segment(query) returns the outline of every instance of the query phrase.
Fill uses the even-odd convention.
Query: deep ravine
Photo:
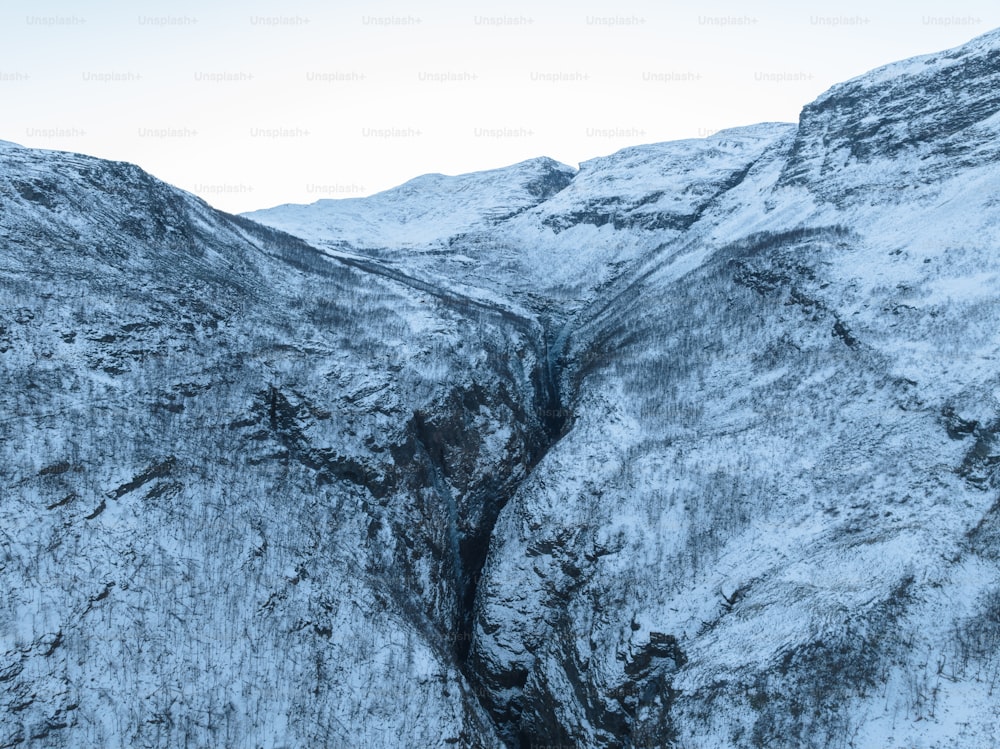
[[[1000,425],[999,256],[1000,31],[957,49],[893,65],[836,86],[804,109],[798,124],[767,123],[686,141],[633,147],[571,168],[544,161],[466,177],[421,179],[383,196],[312,208],[231,217],[129,165],[0,142],[0,366],[6,399],[0,438],[0,747],[420,747],[474,749],[679,747],[753,749],[993,749],[999,733]],[[538,197],[529,188],[540,173],[555,175]],[[459,192],[469,221],[452,222]],[[359,245],[342,231],[362,228]]]

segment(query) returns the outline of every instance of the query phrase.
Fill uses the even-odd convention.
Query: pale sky
[[[3,0],[0,11],[0,138],[33,147],[61,149],[132,162],[228,211],[243,211],[286,203],[371,194],[427,172],[453,174],[502,166],[543,154],[572,165],[629,145],[703,136],[723,128],[765,121],[796,121],[801,107],[833,84],[885,63],[954,46],[1000,25],[1000,7],[995,0],[838,2],[720,1],[701,6],[665,0],[479,3],[436,1],[408,4],[387,2],[133,1]]]

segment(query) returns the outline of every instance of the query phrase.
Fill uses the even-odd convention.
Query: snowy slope
[[[769,153],[795,130],[790,124],[768,123],[722,131],[704,139],[678,141],[628,148],[614,154],[581,163],[579,172],[567,188],[538,206],[515,217],[483,236],[470,236],[466,254],[476,256],[475,246],[485,239],[502,245],[517,259],[516,272],[509,286],[526,285],[522,278],[555,299],[587,298],[644,254],[679,240],[700,217],[712,212],[728,191],[740,184],[751,167]],[[485,277],[496,261],[488,255],[483,261]]]
[[[784,124],[766,124],[723,131],[709,138],[640,146],[582,163],[578,173],[548,159],[536,159],[503,169],[452,177],[429,175],[369,198],[320,201],[306,206],[284,206],[247,213],[246,217],[290,232],[332,252],[360,252],[445,285],[462,287],[467,293],[524,294],[550,300],[575,300],[588,295],[644,252],[678,236],[740,179],[753,162],[795,128]]]
[[[928,58],[914,83],[911,64],[866,75],[805,108],[799,129],[675,241],[649,254],[574,320],[567,377],[573,379],[572,429],[548,454],[501,516],[480,596],[473,659],[509,737],[583,745],[956,747],[992,747],[1000,719],[993,690],[1000,669],[996,563],[997,431],[1000,420],[998,256],[1000,170],[990,155],[1000,97],[991,82],[1000,68],[997,36],[992,35],[958,51]],[[873,128],[870,135],[851,129],[864,119],[910,123],[920,137]],[[932,106],[944,95],[977,100],[969,117]],[[838,137],[862,155],[834,167]]]

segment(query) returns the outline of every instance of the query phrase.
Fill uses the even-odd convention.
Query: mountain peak
[[[420,175],[410,179],[399,185],[380,192],[372,196],[391,194],[413,189],[432,189],[444,192],[457,192],[462,191],[473,185],[480,185],[492,182],[518,184],[525,178],[529,180],[536,177],[563,174],[570,178],[578,171],[570,166],[557,161],[549,157],[542,156],[529,159],[506,166],[452,175],[434,172]]]
[[[835,84],[808,106],[815,106],[848,90],[864,90],[876,88],[886,83],[904,78],[918,77],[922,78],[940,76],[944,71],[958,67],[964,72],[976,72],[976,68],[970,69],[963,67],[971,62],[984,57],[992,58],[992,66],[996,66],[996,59],[1000,54],[1000,27],[985,33],[965,43],[949,49],[921,55],[880,66],[845,81]],[[976,83],[974,78],[967,81],[970,85]]]
[[[886,65],[836,85],[803,108],[793,149],[782,179],[782,184],[813,184],[827,199],[877,184],[888,191],[936,180],[948,169],[987,163],[1000,154],[997,144],[998,125],[994,120],[1000,109],[1000,30],[994,30],[959,47]],[[894,161],[893,167],[883,171],[855,168],[879,161]]]
[[[438,173],[423,174],[397,186],[365,198],[327,199],[308,205],[292,204],[246,213],[249,218],[275,228],[294,231],[307,240],[320,244],[348,243],[355,246],[408,247],[437,243],[535,206],[565,188],[575,176],[576,169],[547,157],[537,157],[504,167],[452,176]]]

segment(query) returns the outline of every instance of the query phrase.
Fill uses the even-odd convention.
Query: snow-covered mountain
[[[548,441],[546,357],[539,325],[500,306],[331,260],[299,240],[222,213],[126,164],[5,145],[0,150],[0,276],[3,310],[0,340],[7,405],[0,423],[4,504],[0,529],[0,638],[0,746],[386,746],[499,746],[489,719],[460,668],[471,601],[496,512]]]
[[[891,65],[837,86],[803,109],[799,124],[744,127],[700,140],[635,147],[570,168],[544,158],[477,175],[423,177],[376,196],[228,216],[128,165],[0,143],[0,348],[9,407],[0,420],[4,506],[0,519],[0,708],[0,746],[34,746],[890,747],[991,748],[1000,732],[1000,284],[1000,31],[953,50]]]
[[[644,253],[679,237],[716,199],[741,180],[747,169],[781,137],[795,128],[786,124],[766,124],[721,132],[709,138],[640,146],[582,163],[577,171],[548,159],[537,159],[503,169],[455,177],[428,175],[369,198],[325,200],[309,205],[289,205],[247,213],[248,218],[304,238],[332,254],[361,253],[392,265],[401,265],[441,284],[491,290],[503,298],[533,299],[544,307],[554,301],[583,301]]]
[[[290,204],[267,210],[247,213],[247,217],[277,228],[294,227],[299,235],[319,247],[349,246],[399,249],[433,247],[453,236],[485,223],[497,222],[537,205],[570,184],[575,170],[549,158],[536,158],[505,168],[456,176],[427,174],[368,198],[324,199],[307,206]]]

